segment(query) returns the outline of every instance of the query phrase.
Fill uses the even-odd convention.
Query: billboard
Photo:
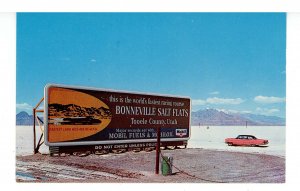
[[[166,95],[156,95],[152,94],[109,90],[93,88],[58,85],[50,84],[45,87],[45,144],[49,146],[61,146],[84,145],[134,143],[151,142],[155,142],[157,137],[156,128],[161,126],[161,141],[184,141],[189,139],[190,133],[190,98]]]

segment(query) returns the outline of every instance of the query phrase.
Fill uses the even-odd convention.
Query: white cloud
[[[33,109],[33,106],[32,106],[27,103],[22,103],[18,104],[17,102],[16,107],[19,111],[20,110],[28,110],[26,111],[31,110]]]
[[[208,94],[214,95],[218,95],[220,93],[217,91],[213,91],[215,92],[211,92]]]
[[[240,98],[222,98],[215,97],[211,98],[207,98],[206,100],[198,99],[192,100],[192,105],[196,106],[199,105],[203,105],[212,104],[216,105],[219,104],[236,105],[240,104],[244,102],[244,100]]]
[[[207,98],[206,101],[207,103],[212,104],[224,104],[235,105],[240,104],[244,102],[244,100],[240,98],[222,98],[215,97],[211,98]]]
[[[268,97],[269,96],[264,96],[258,95],[260,96],[256,96],[254,99],[255,102],[260,103],[267,104],[280,103],[285,102],[285,98],[275,97],[272,96]]]
[[[262,108],[258,107],[257,109],[256,107],[256,111],[261,114],[266,115],[272,115],[272,114],[280,112],[280,110],[276,108],[269,109],[267,108]]]
[[[206,101],[205,100],[197,99],[196,100],[192,100],[192,105],[196,106],[199,105],[205,105],[206,103]]]

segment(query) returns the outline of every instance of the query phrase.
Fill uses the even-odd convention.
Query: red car
[[[269,143],[268,140],[262,139],[257,139],[255,136],[251,135],[239,135],[235,138],[229,138],[225,139],[225,143],[229,145],[227,146],[254,146],[265,145]]]

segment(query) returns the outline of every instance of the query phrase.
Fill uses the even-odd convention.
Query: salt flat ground
[[[33,154],[33,127],[31,126],[16,126],[16,155],[28,155]],[[48,147],[43,144],[40,149],[40,152],[45,154],[49,153]],[[36,141],[37,143],[41,135],[41,131],[42,132],[39,127],[36,127],[36,131],[37,135],[36,137]]]
[[[191,137],[188,144],[188,148],[197,148],[210,149],[224,151],[244,152],[249,153],[256,153],[272,155],[278,156],[285,157],[285,138],[286,130],[285,126],[224,126],[191,126]],[[234,138],[242,134],[249,135],[253,135],[259,138],[265,139],[269,140],[269,144],[265,146],[261,147],[248,147],[232,146],[228,146],[224,142],[225,138]]]
[[[188,148],[197,148],[210,149],[224,151],[244,152],[249,153],[256,153],[272,155],[278,156],[285,157],[285,126],[247,126],[249,127],[241,126],[191,126],[191,137],[188,143]],[[16,126],[16,155],[26,155],[33,154],[33,130],[31,126]],[[265,147],[243,147],[227,146],[224,142],[225,138],[236,137],[241,134],[247,134],[256,136],[258,138],[269,139],[269,144]],[[49,152],[47,146],[42,145],[39,152],[47,154]],[[37,142],[39,138],[41,133],[41,131],[38,126],[36,129],[37,135]]]
[[[64,157],[50,157],[49,155],[33,154],[33,131],[31,126],[17,126],[16,135],[16,180],[22,182],[154,182],[213,183],[217,182],[232,183],[285,183],[285,127],[201,127],[193,126],[191,138],[189,142],[188,149],[162,150],[162,154],[167,155],[171,155],[174,159],[173,163],[178,169],[173,168],[173,174],[169,176],[155,175],[154,171],[156,151],[148,152],[143,151],[138,153],[128,152],[117,154],[112,153],[105,155],[91,155],[83,157],[68,155]],[[269,147],[229,147],[224,143],[224,139],[228,137],[234,137],[240,134],[251,134],[261,138],[269,139],[270,143]],[[42,153],[48,154],[48,148],[44,144],[39,151]],[[37,127],[38,139],[41,131]]]

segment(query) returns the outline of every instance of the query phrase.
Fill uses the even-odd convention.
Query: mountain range
[[[282,118],[274,116],[270,116],[254,114],[246,113],[235,113],[225,112],[214,109],[203,109],[205,110],[200,110],[192,113],[191,117],[191,121],[192,125],[217,125],[221,126],[225,125],[230,126],[239,126],[246,125],[246,124],[250,126],[285,126],[285,118]]]
[[[203,125],[234,126],[242,126],[246,125],[253,126],[285,126],[285,118],[282,118],[274,116],[259,115],[255,114],[245,113],[233,113],[225,112],[214,109],[205,109],[203,110],[199,110],[191,113],[191,125]],[[33,125],[33,115],[30,115],[24,111],[22,111],[16,115],[16,125]]]

